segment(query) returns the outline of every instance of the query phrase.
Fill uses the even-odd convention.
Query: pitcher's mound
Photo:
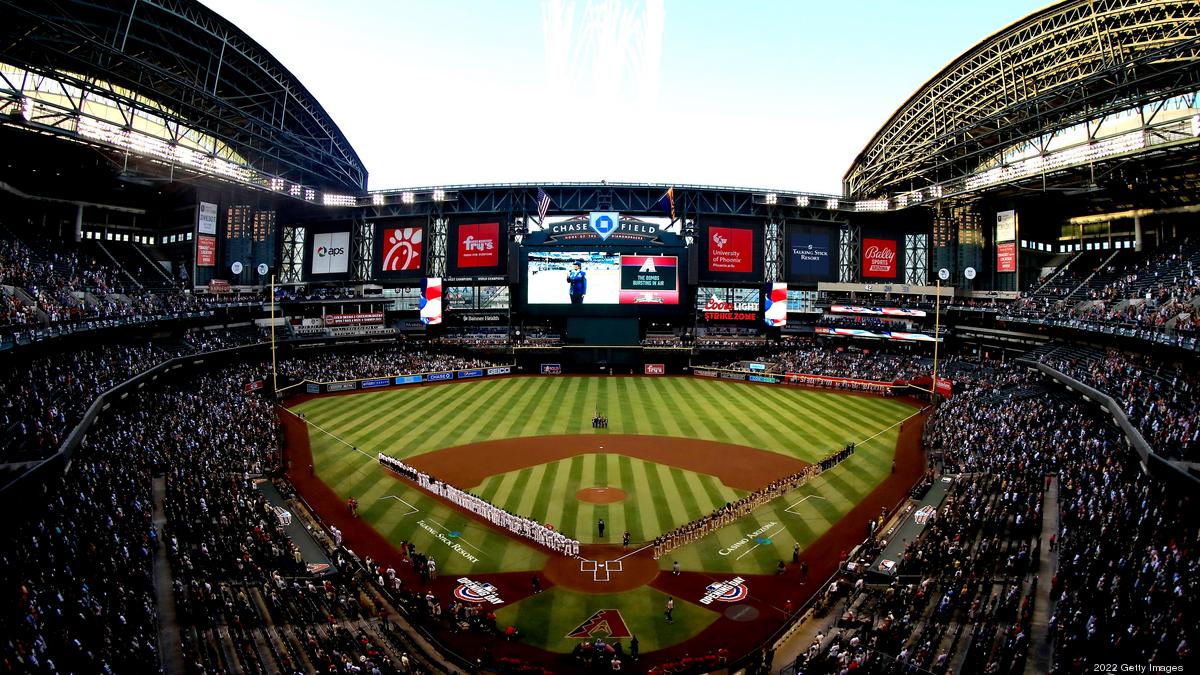
[[[577,491],[575,495],[577,499],[585,503],[602,504],[610,504],[622,501],[626,498],[626,494],[623,490],[613,487],[589,487]]]

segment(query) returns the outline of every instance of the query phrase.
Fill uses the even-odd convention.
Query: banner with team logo
[[[623,255],[620,258],[620,279],[619,304],[625,305],[658,304],[679,305],[678,270],[678,258],[669,256]]]

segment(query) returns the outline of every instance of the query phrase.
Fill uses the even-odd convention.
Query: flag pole
[[[277,392],[276,344],[275,305],[276,301],[275,284],[275,274],[271,275],[271,296],[270,300],[271,314],[271,345],[272,367],[272,391]]]
[[[936,281],[935,310],[935,323],[934,344],[932,379],[931,385],[933,397],[933,401],[936,402],[937,392],[938,351],[940,336],[940,287],[941,279],[939,275]]]

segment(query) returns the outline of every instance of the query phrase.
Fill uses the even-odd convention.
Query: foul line
[[[371,455],[359,449],[344,439],[329,431],[317,424],[297,414],[285,407],[279,406],[282,409],[288,412],[306,424],[318,429],[327,435],[373,461],[377,461],[378,458]]]
[[[399,501],[403,503],[408,506],[411,510],[410,512],[402,515],[401,517],[414,513],[418,513],[419,509],[410,503],[398,496],[394,495],[385,495],[387,496],[380,497],[379,500],[394,499]]]
[[[758,548],[761,544],[756,543],[752,548],[747,550],[742,554],[738,556],[735,560],[739,560],[746,555]],[[769,539],[773,537],[780,532],[787,528],[785,527],[781,527],[774,532],[766,536]]]
[[[640,548],[617,558],[609,562],[617,562],[622,560],[628,557],[650,548],[654,545],[652,544],[648,544]]]
[[[801,515],[791,511],[791,509],[809,499],[819,499],[823,500],[828,501],[828,499],[820,495],[809,495],[804,497],[798,501],[788,506],[784,511],[796,515]]]

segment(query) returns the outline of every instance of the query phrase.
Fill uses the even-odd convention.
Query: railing
[[[1200,485],[1200,477],[1192,474],[1178,464],[1170,461],[1157,454],[1144,439],[1140,432],[1129,420],[1123,409],[1112,397],[1045,364],[1019,357],[1016,362],[1039,371],[1105,408],[1112,416],[1116,424],[1125,436],[1129,444],[1138,455],[1144,469],[1151,475],[1165,482],[1184,489],[1194,489]]]

